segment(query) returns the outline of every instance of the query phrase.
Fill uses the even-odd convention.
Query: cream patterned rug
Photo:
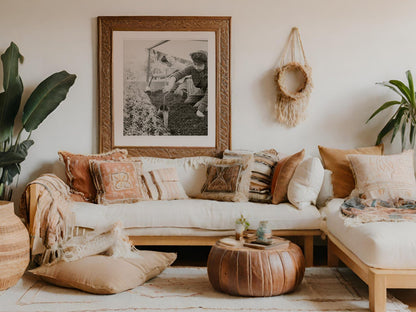
[[[164,311],[186,312],[201,311],[288,311],[368,311],[368,289],[348,268],[337,269],[329,268],[307,268],[303,282],[294,293],[274,297],[258,298],[251,298],[230,296],[216,291],[210,285],[205,268],[187,267],[172,267],[167,269],[159,276],[141,286],[129,291],[115,295],[93,295],[76,290],[60,288],[44,283],[29,275],[25,275],[16,286],[4,291],[0,292],[0,312],[47,312],[51,311],[70,312],[101,312],[110,311],[123,312],[146,311],[151,312]],[[389,295],[387,306],[387,311],[409,311],[405,305],[395,298]]]

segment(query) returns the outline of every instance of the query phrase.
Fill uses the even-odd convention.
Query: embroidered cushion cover
[[[217,200],[222,201],[248,201],[248,197],[251,172],[251,165],[253,161],[253,155],[245,155],[241,157],[229,159],[220,159],[214,162],[216,164],[209,165],[207,169],[207,177],[204,185],[202,188],[200,198]]]
[[[139,161],[128,160],[124,161],[112,161],[90,160],[90,169],[97,192],[96,203],[101,204],[131,203],[143,200],[149,200],[150,198],[146,187],[141,176],[142,168],[142,163]]]
[[[287,201],[287,196],[288,186],[291,179],[297,167],[304,157],[305,151],[303,150],[297,153],[279,160],[275,168],[273,176],[271,194],[272,192],[272,204],[278,204]]]
[[[354,174],[356,186],[350,196],[355,196],[362,195],[363,198],[370,199],[378,199],[385,200],[401,198],[406,199],[416,199],[416,182],[414,173],[413,154],[413,150],[409,150],[400,154],[376,156],[372,155],[348,155],[352,170]]]
[[[127,150],[116,149],[104,154],[93,154],[89,155],[75,154],[69,152],[63,151],[58,152],[60,159],[65,165],[65,171],[69,185],[71,189],[71,193],[80,195],[83,200],[86,201],[93,202],[96,197],[96,190],[90,173],[89,160],[95,159],[96,160],[121,160],[127,158]]]
[[[329,148],[321,146],[318,147],[324,167],[324,168],[332,171],[332,180],[334,197],[339,198],[348,197],[355,186],[354,178],[347,157],[350,154],[359,154],[382,155],[384,147],[382,144],[377,146],[359,148],[346,150]]]

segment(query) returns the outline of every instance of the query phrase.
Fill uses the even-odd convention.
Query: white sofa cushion
[[[416,269],[416,224],[412,222],[379,222],[367,223],[356,226],[348,226],[344,225],[344,219],[340,213],[340,206],[344,200],[336,198],[328,202],[327,206],[321,210],[326,219],[326,229],[339,240],[351,251],[366,264],[372,267],[387,269]]]
[[[188,157],[173,159],[150,157],[136,157],[143,162],[143,171],[148,171],[158,169],[176,167],[179,179],[187,195],[191,197],[197,196],[201,191],[203,185],[206,179],[206,170],[208,165],[214,162],[217,158],[205,156],[201,156],[197,157]]]
[[[213,230],[233,230],[235,226],[235,220],[243,213],[250,223],[250,228],[257,229],[260,220],[268,220],[272,229],[320,229],[321,216],[317,208],[311,205],[305,206],[303,210],[299,210],[289,203],[284,203],[277,205],[248,202],[239,203],[233,202],[221,202],[212,200],[192,199],[186,200],[158,201],[145,201],[129,204],[100,205],[80,202],[74,202],[72,208],[75,214],[76,226],[94,229],[98,227],[108,226],[118,221],[122,221],[124,228],[162,228],[166,227],[193,228]]]

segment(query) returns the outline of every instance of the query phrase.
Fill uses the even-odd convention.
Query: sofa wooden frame
[[[225,236],[129,236],[130,239],[134,245],[141,246],[212,246],[220,239]],[[314,236],[319,236],[323,233],[319,230],[276,230],[271,233],[276,236],[289,237],[294,237],[300,239],[304,249],[305,263],[306,267],[313,266],[313,240]],[[34,216],[38,202],[37,200],[39,196],[38,184],[30,184],[26,190],[27,202],[29,209],[29,227],[33,222]]]
[[[368,266],[363,262],[352,252],[346,247],[335,236],[330,233],[327,233],[328,241],[328,266],[334,267],[339,266],[339,262],[340,260],[364,281],[369,286],[369,299],[370,311],[375,312],[384,312],[386,309],[386,297],[388,288],[416,288],[416,269],[380,269]]]

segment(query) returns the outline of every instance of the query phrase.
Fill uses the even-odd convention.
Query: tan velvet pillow
[[[219,159],[207,167],[207,177],[201,191],[199,198],[223,201],[232,201],[239,202],[248,201],[248,197],[250,184],[251,168],[253,161],[253,155],[244,155],[240,157],[228,159]]]
[[[354,175],[356,184],[355,189],[351,194],[353,196],[360,196],[367,199],[395,200],[399,198],[410,200],[416,199],[416,182],[414,172],[413,150],[409,150],[399,154],[377,156],[379,155],[347,155]]]
[[[45,265],[29,271],[31,273],[52,284],[63,287],[74,288],[95,294],[113,294],[137,287],[145,282],[161,273],[164,269],[175,261],[177,257],[175,253],[170,253],[150,251],[140,251],[141,258],[116,258],[100,255],[91,256],[71,262],[62,261],[50,266]]]
[[[80,195],[85,201],[94,202],[96,195],[96,190],[90,173],[89,160],[121,160],[127,158],[127,150],[116,149],[104,154],[94,154],[88,155],[74,154],[69,152],[63,151],[58,152],[60,159],[64,164],[68,183],[71,189],[71,193]]]
[[[96,202],[99,204],[132,203],[142,200],[149,200],[150,198],[145,185],[141,176],[142,168],[142,161],[124,160],[118,161],[96,160],[90,160],[90,170],[97,193]]]
[[[279,160],[276,166],[274,171],[271,189],[272,199],[272,204],[278,204],[287,201],[287,196],[288,186],[291,179],[297,167],[304,157],[305,151],[303,150],[297,153]]]
[[[379,155],[383,155],[384,145],[382,145],[346,150],[329,148],[321,146],[318,147],[324,167],[324,168],[332,171],[332,180],[334,195],[337,198],[343,198],[349,196],[355,185],[354,179],[347,156],[349,154],[356,154]]]

